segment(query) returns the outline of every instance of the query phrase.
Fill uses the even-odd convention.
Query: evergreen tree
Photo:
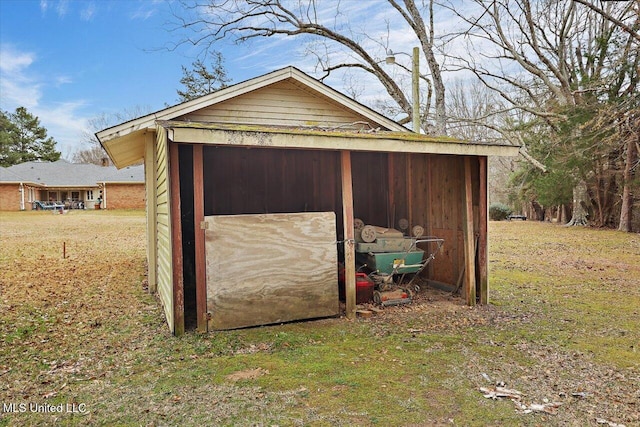
[[[12,160],[12,153],[11,149],[16,133],[15,127],[11,121],[8,114],[0,110],[0,166],[6,167],[15,164]]]
[[[221,53],[216,52],[211,55],[213,60],[211,70],[208,69],[206,64],[202,60],[198,60],[192,63],[192,70],[187,69],[187,67],[182,66],[183,77],[180,79],[180,83],[184,86],[184,90],[177,90],[180,102],[185,102],[208,94],[214,92],[227,86],[231,79],[227,77],[226,71],[223,65],[223,59]]]
[[[52,161],[56,161],[60,158],[61,153],[55,150],[56,142],[53,138],[47,136],[47,130],[40,125],[39,118],[29,113],[25,107],[17,107],[14,113],[1,112],[0,117],[0,165],[6,167],[17,164],[35,160]]]

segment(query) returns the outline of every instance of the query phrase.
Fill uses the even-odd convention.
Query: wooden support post
[[[346,316],[350,319],[355,318],[356,295],[355,268],[355,248],[354,225],[353,198],[353,190],[350,151],[341,151],[341,186],[342,190],[343,224],[344,246],[345,282]]]
[[[406,168],[405,172],[406,186],[406,192],[407,214],[407,219],[409,223],[409,235],[411,232],[411,230],[414,225],[413,220],[413,185],[412,176],[413,172],[412,163],[412,154],[407,152],[406,157]]]
[[[203,145],[193,145],[193,174],[195,239],[195,264],[196,298],[197,330],[200,333],[206,333],[208,321],[207,316],[206,285],[205,237],[205,231],[201,226],[204,221],[204,188],[203,165]]]
[[[464,221],[464,238],[465,268],[464,295],[468,305],[476,305],[476,288],[475,249],[475,242],[473,216],[473,199],[471,169],[471,158],[465,155],[464,162],[464,177],[465,189],[464,194],[465,198],[464,203],[463,215]]]
[[[482,155],[479,159],[479,220],[478,258],[479,275],[480,285],[480,304],[488,304],[489,300],[488,273],[488,208],[487,204],[488,190],[487,184],[488,178],[487,157]]]
[[[433,184],[432,173],[433,157],[435,156],[431,154],[427,154],[426,163],[426,183],[427,193],[425,198],[426,204],[424,208],[426,212],[426,226],[425,230],[427,236],[434,236],[434,221],[433,208],[434,202],[432,198],[434,192],[432,188]],[[430,262],[427,269],[427,277],[432,278],[434,274],[434,263]]]
[[[177,143],[168,142],[169,154],[170,205],[171,225],[172,268],[173,310],[174,308],[174,334],[178,336],[183,335],[185,331],[184,312],[184,284],[181,215],[180,187],[179,164],[179,155]]]

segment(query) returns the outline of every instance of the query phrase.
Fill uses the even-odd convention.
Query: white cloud
[[[85,148],[82,143],[82,135],[89,131],[88,118],[80,115],[79,110],[86,106],[86,102],[82,100],[57,103],[51,103],[44,105],[34,107],[31,112],[40,118],[41,124],[48,130],[48,135],[53,137],[58,143],[57,150],[62,152],[63,157],[68,157],[79,149]]]
[[[57,87],[63,84],[69,84],[73,82],[69,76],[43,76],[32,69],[37,65],[37,56],[31,52],[22,52],[7,44],[1,44],[0,49],[0,102],[0,109],[13,112],[17,107],[22,106],[40,119],[41,124],[58,143],[57,149],[62,152],[64,157],[68,157],[81,146],[81,137],[88,129],[88,118],[82,115],[81,110],[87,103],[83,100],[50,101],[44,97],[44,90],[48,87]]]
[[[54,81],[56,83],[54,83],[56,87],[62,86],[64,84],[69,84],[73,82],[73,81],[70,77],[66,76],[57,76]]]
[[[35,54],[30,52],[20,52],[11,46],[3,43],[0,47],[0,93],[2,93],[0,106],[4,109],[12,109],[21,105],[30,108],[38,104],[41,94],[40,84],[33,79],[28,73],[28,69],[36,59]]]
[[[91,21],[95,15],[96,13],[96,6],[94,2],[89,2],[85,7],[81,9],[80,14],[80,16],[81,20],[86,21]]]
[[[8,45],[4,44],[0,46],[0,71],[8,73],[19,72],[30,65],[34,60],[34,54],[29,52],[18,52]]]
[[[153,2],[142,2],[140,6],[134,11],[130,15],[130,19],[135,20],[139,19],[144,21],[148,19],[158,12],[156,8],[157,3]]]
[[[68,0],[60,0],[57,5],[56,10],[57,13],[60,18],[62,18],[67,15],[68,7]]]

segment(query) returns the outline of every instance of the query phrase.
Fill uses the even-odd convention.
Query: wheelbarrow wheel
[[[379,291],[374,291],[373,293],[373,297],[374,303],[379,304],[381,304],[382,300],[382,299],[381,295]]]

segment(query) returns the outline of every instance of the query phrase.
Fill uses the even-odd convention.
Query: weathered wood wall
[[[431,234],[446,240],[442,252],[438,255],[431,268],[432,278],[443,283],[455,284],[464,264],[464,255],[463,248],[464,236],[462,227],[464,202],[464,167],[463,156],[433,156],[428,163],[428,169],[424,171],[430,184],[431,192],[426,209],[429,220],[424,228]]]
[[[354,208],[355,216],[362,219],[364,223],[399,228],[399,219],[404,218],[409,221],[409,230],[415,225],[421,225],[425,230],[425,234],[446,239],[443,251],[437,254],[429,269],[429,278],[445,283],[455,284],[464,262],[463,244],[462,211],[464,204],[464,156],[393,153],[363,153],[353,152],[352,156],[354,191]],[[476,181],[473,186],[475,206],[479,196],[479,186]],[[472,160],[472,173],[478,174],[478,161]],[[430,252],[434,249],[425,245],[424,249]]]
[[[398,228],[398,221],[402,218],[408,219],[411,226],[422,225],[427,234],[445,239],[445,246],[430,266],[428,273],[431,279],[455,285],[464,264],[462,216],[464,205],[464,156],[394,153],[351,152],[353,183],[354,215],[369,224]],[[338,223],[342,224],[339,153],[312,150],[252,149],[245,148],[204,146],[204,179],[205,215],[219,215],[330,211],[336,212]],[[473,181],[474,222],[478,222],[479,183]],[[471,166],[475,177],[479,169],[477,159],[472,158]],[[342,229],[338,227],[337,238],[342,240]]]
[[[336,218],[333,212],[295,213],[289,214],[210,216],[204,217],[208,227],[205,232],[207,297],[207,309],[211,314],[210,329],[220,330],[336,315],[339,311],[337,280]]]
[[[208,147],[204,148],[204,203],[205,215],[220,215],[303,212],[335,212],[341,222],[341,200],[339,154],[334,152],[304,150],[252,149],[229,147]]]

